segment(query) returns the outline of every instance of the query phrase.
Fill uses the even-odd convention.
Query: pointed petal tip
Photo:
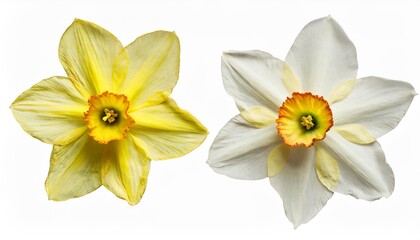
[[[296,229],[302,224],[300,223],[293,223],[294,230],[298,230]]]
[[[156,33],[166,34],[168,35],[175,38],[178,38],[175,30],[171,31],[165,30],[157,30],[149,33],[147,33],[145,34]]]
[[[74,18],[72,25],[73,24],[78,23],[76,24],[81,24],[90,23],[88,21],[78,18]]]
[[[225,57],[230,56],[238,51],[232,50],[226,50],[228,51],[223,51],[222,54],[222,59]]]
[[[160,34],[158,33],[162,34],[166,34],[177,39],[178,39],[178,37],[175,30],[174,31],[162,30],[158,30],[148,33],[145,34],[149,34],[157,34],[155,33]]]
[[[130,200],[126,200],[128,204],[132,207],[133,207],[139,203],[140,202],[140,198],[139,200],[128,199]]]
[[[323,21],[329,24],[338,24],[336,20],[331,16],[331,14],[327,15],[327,16],[314,20],[314,22],[317,21]]]

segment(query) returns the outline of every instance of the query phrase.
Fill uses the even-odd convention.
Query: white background
[[[74,1],[1,1],[0,6],[0,196],[0,239],[128,239],[241,239],[355,239],[420,239],[420,160],[417,152],[420,146],[420,102],[417,96],[405,117],[396,129],[379,139],[396,177],[395,191],[390,198],[371,202],[357,200],[352,197],[336,194],[313,220],[295,230],[284,214],[281,200],[267,179],[256,181],[240,181],[216,174],[205,164],[208,150],[217,133],[226,122],[238,112],[233,101],[223,89],[220,71],[220,56],[224,50],[264,50],[283,60],[300,29],[311,20],[331,14],[341,25],[357,48],[359,64],[359,77],[373,75],[408,81],[420,92],[420,13],[420,3],[413,1],[317,1],[231,1],[155,1],[151,2],[129,1]],[[60,202],[49,201],[43,186],[48,171],[51,146],[28,136],[14,119],[8,107],[19,94],[44,78],[65,74],[59,62],[57,51],[61,35],[72,22],[75,17],[94,22],[110,31],[126,45],[142,34],[156,30],[175,30],[181,41],[181,61],[180,78],[172,95],[182,108],[187,109],[205,124],[211,133],[204,144],[187,156],[172,160],[153,162],[145,195],[139,204],[132,207],[102,187],[94,192],[81,198]]]

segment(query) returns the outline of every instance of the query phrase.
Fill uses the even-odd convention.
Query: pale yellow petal
[[[151,159],[158,160],[180,157],[190,152],[199,146],[205,139],[207,135],[207,129],[193,116],[188,112],[179,108],[173,99],[168,98],[156,106],[145,104],[145,107],[133,112],[128,113],[135,119],[135,125],[130,129],[130,133],[136,140],[136,142],[144,148],[146,153]]]
[[[252,107],[252,108],[241,111],[240,115],[249,123],[255,127],[258,128],[262,128],[273,124],[277,118],[278,116],[270,110],[264,107],[258,106],[254,107]]]
[[[287,63],[284,63],[282,66],[282,72],[281,77],[282,81],[286,88],[289,92],[291,94],[294,92],[302,92],[302,88],[301,84],[299,80],[292,71]]]
[[[150,167],[150,159],[147,158],[142,149],[136,146],[129,135],[125,140],[113,141],[106,145],[107,147],[106,151],[104,154],[104,160],[102,170],[102,184],[108,189],[116,195],[116,196],[126,200],[131,205],[135,205],[140,201],[146,188],[148,175]]]
[[[178,38],[174,32],[156,31],[139,37],[132,43],[125,48],[128,54],[129,60],[128,72],[126,78],[118,92],[124,93],[129,99],[132,106],[136,107],[148,100],[150,96],[156,92],[166,92],[170,93],[178,80],[180,60],[180,46]]]
[[[86,92],[87,95],[96,95],[108,90],[113,90],[112,85],[120,83],[125,77],[123,63],[118,71],[114,70],[115,61],[118,55],[123,49],[123,47],[117,38],[109,32],[95,24],[78,19],[76,19],[65,32],[61,39],[59,47],[59,57],[62,64],[70,79],[79,83]]]
[[[91,192],[98,188],[101,184],[100,177],[101,163],[104,147],[91,139],[85,132],[80,138],[69,144],[62,146],[55,145],[52,152],[51,158],[50,169],[45,183],[45,187],[48,194],[49,199],[57,201],[61,201],[82,196]]]
[[[322,184],[326,187],[331,191],[334,191],[335,188],[339,182],[339,169],[337,161],[330,155],[321,146],[317,145],[316,147],[315,160],[316,171],[318,178]]]
[[[277,146],[270,152],[270,154],[267,162],[267,166],[268,176],[270,177],[274,176],[281,172],[281,170],[285,167],[288,160],[290,156],[290,152],[291,150],[290,146],[289,146],[285,144],[281,144]]]
[[[330,104],[341,101],[342,100],[348,96],[353,89],[354,86],[356,82],[355,80],[349,80],[340,84],[333,89],[330,94],[327,100]]]
[[[368,144],[373,142],[376,140],[374,136],[371,135],[367,129],[363,126],[359,124],[344,124],[346,125],[335,126],[334,125],[333,130],[340,134],[343,137],[347,140],[354,143],[361,144]]]
[[[46,143],[63,145],[71,142],[77,138],[87,129],[85,121],[83,119],[83,112],[88,109],[87,100],[85,101],[81,93],[76,88],[74,84],[68,78],[62,77],[54,77],[44,80],[36,84],[22,94],[12,103],[11,108],[15,117],[25,131],[34,137]]]

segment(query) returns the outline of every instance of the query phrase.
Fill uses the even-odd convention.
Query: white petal
[[[353,44],[342,29],[335,20],[330,17],[325,17],[311,22],[304,27],[296,39],[285,60],[302,84],[303,91],[308,91],[325,96],[329,94],[334,87],[345,81],[356,78],[357,70],[357,61],[356,50]]]
[[[368,77],[357,80],[352,92],[346,98],[341,101],[331,105],[331,109],[333,113],[335,126],[346,124],[359,124],[363,126],[368,130],[370,134],[377,138],[392,130],[399,122],[405,114],[415,94],[414,88],[410,84],[405,82],[388,80],[376,77]]]
[[[346,140],[337,133],[330,131],[324,140],[319,143],[319,147],[323,148],[337,161],[339,168],[339,182],[334,191],[349,195],[366,200],[375,200],[382,197],[386,197],[390,196],[394,188],[394,176],[392,170],[386,162],[384,154],[381,147],[377,141],[370,144],[362,145],[352,143]]]
[[[267,177],[267,160],[272,149],[276,146],[282,143],[282,139],[278,135],[275,124],[269,126],[264,128],[256,128],[249,124],[238,114],[226,124],[219,133],[211,146],[207,163],[212,167],[215,172],[234,178],[241,179],[261,179]]]
[[[307,222],[313,218],[322,208],[333,194],[333,193],[321,184],[316,175],[315,164],[315,151],[314,147],[310,148],[301,147],[297,147],[292,149],[290,158],[287,162],[285,167],[280,172],[280,173],[270,178],[270,183],[279,194],[281,196],[286,214],[289,220],[294,224],[295,228],[302,224]]]
[[[274,57],[267,53],[260,51],[232,51],[223,53],[222,60],[222,73],[224,85],[226,90],[234,99],[240,111],[256,106],[263,106],[273,111],[277,112],[282,102],[289,94],[284,85],[281,78],[281,70],[284,62]]]

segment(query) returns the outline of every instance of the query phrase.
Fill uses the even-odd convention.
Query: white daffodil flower
[[[405,114],[416,93],[414,89],[409,83],[374,77],[355,78],[358,66],[355,47],[335,20],[330,17],[325,17],[311,22],[301,31],[290,50],[284,62],[267,53],[260,51],[233,51],[225,52],[222,57],[222,72],[225,89],[234,99],[240,113],[228,122],[219,133],[210,149],[208,163],[216,172],[233,178],[251,180],[269,177],[271,184],[282,198],[287,217],[296,227],[311,220],[322,208],[334,192],[350,195],[360,199],[373,200],[390,196],[394,188],[394,175],[386,161],[383,150],[376,139],[394,128]]]

